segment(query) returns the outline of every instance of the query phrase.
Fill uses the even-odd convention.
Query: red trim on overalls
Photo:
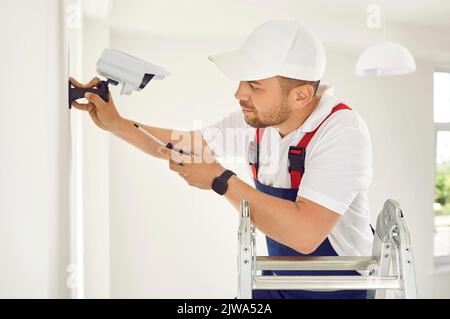
[[[346,109],[351,110],[351,108],[346,105],[341,103],[334,107],[330,113],[316,128],[316,129],[310,132],[307,132],[297,145],[298,146],[290,146],[288,157],[290,162],[288,170],[289,170],[291,182],[291,188],[298,189],[300,185],[304,171],[304,165],[305,159],[306,149],[309,143],[323,123],[328,119],[331,115],[340,110]],[[263,135],[264,129],[257,128],[256,132],[255,141],[257,153],[257,159],[256,163],[250,163],[253,173],[254,179],[258,181],[259,157],[259,145]]]
[[[256,163],[250,163],[254,178],[257,180],[258,180],[259,160],[259,147],[262,136],[264,132],[264,128],[257,128],[255,138],[254,145],[255,143],[257,155],[256,156]]]

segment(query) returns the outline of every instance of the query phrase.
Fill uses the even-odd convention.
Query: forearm
[[[311,250],[314,228],[311,222],[299,208],[296,203],[269,195],[259,191],[244,182],[234,175],[228,182],[228,188],[225,194],[226,199],[239,211],[241,200],[245,199],[249,202],[252,222],[258,229],[271,238],[300,252],[307,253]]]
[[[161,147],[157,142],[153,140],[134,126],[135,123],[145,130],[153,135],[164,143],[166,144],[170,142],[177,147],[189,151],[193,150],[193,140],[196,135],[195,132],[183,132],[171,129],[154,127],[142,124],[138,122],[122,118],[114,125],[114,128],[110,130],[111,133],[144,152],[152,156],[159,158],[166,159],[166,157],[157,151]]]

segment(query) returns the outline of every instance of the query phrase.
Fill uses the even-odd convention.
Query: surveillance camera
[[[171,73],[163,68],[144,61],[117,50],[107,48],[103,51],[101,56],[97,63],[97,73],[105,77],[108,81],[102,81],[97,88],[83,89],[85,88],[73,88],[69,80],[68,86],[69,90],[68,99],[69,97],[69,109],[71,106],[72,102],[83,97],[86,92],[90,92],[95,93],[101,96],[103,100],[108,101],[109,95],[108,85],[111,84],[115,85],[122,84],[121,94],[129,95],[134,91],[141,91],[152,79],[161,80]]]
[[[97,63],[97,73],[109,79],[112,84],[123,84],[121,94],[130,95],[134,91],[140,91],[153,79],[162,80],[171,73],[160,67],[141,60],[117,50],[109,49],[105,49]]]

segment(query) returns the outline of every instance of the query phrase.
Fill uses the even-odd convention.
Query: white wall
[[[108,298],[110,294],[110,275],[109,200],[109,134],[99,129],[85,112],[82,116],[80,129],[82,133],[82,181],[83,203],[83,217],[84,279],[84,298]],[[84,15],[82,27],[82,74],[79,80],[88,83],[95,75],[95,69],[96,63],[103,49],[109,46],[109,28],[106,20]]]
[[[121,140],[112,139],[110,161],[111,173],[111,297],[218,297],[225,298],[234,296],[236,289],[236,239],[237,215],[229,204],[212,193],[189,188],[161,162],[133,149]],[[417,277],[420,297],[450,297],[449,275],[431,275],[432,265],[434,158],[434,129],[432,121],[432,83],[433,61],[418,59],[418,71],[414,75],[391,78],[358,78],[352,74],[357,55],[354,51],[336,50],[332,44],[328,49],[328,65],[325,81],[335,85],[337,95],[343,98],[366,119],[373,139],[374,157],[374,180],[370,193],[372,216],[376,216],[386,198],[394,198],[400,202],[411,228],[416,264]],[[239,40],[190,38],[159,38],[151,34],[133,35],[113,32],[111,46],[123,50],[170,69],[175,74],[161,82],[153,82],[145,90],[130,97],[117,97],[116,102],[123,116],[155,126],[191,129],[195,120],[202,120],[205,125],[211,123],[238,107],[233,95],[237,84],[225,78],[206,57],[210,54],[240,46]],[[249,178],[241,165],[240,176]]]
[[[70,140],[69,117],[66,99],[66,85],[64,79],[63,23],[61,3],[57,0],[29,0],[25,1],[1,1],[0,18],[0,69],[2,73],[0,80],[0,146],[0,239],[0,298],[60,298],[70,296],[66,285],[66,268],[69,263],[69,207]]]
[[[111,297],[169,297],[173,298],[232,297],[236,296],[236,253],[237,215],[229,204],[213,193],[190,188],[175,174],[168,171],[167,164],[132,148],[120,140],[113,138],[110,146],[111,268]],[[234,89],[231,83],[225,82],[226,88],[220,87],[220,76],[213,67],[206,63],[204,57],[210,47],[199,42],[193,43],[182,39],[162,41],[157,41],[148,38],[118,37],[111,34],[111,46],[170,69],[174,74],[163,81],[152,81],[146,89],[129,97],[117,96],[118,89],[114,90],[116,103],[123,116],[142,122],[165,127],[191,128],[195,119],[211,122],[226,114],[237,106],[232,101],[232,95],[227,93]]]

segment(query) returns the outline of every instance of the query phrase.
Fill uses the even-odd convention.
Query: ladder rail
[[[250,212],[249,205],[247,200],[242,200],[240,207],[240,212],[241,212],[239,229],[238,234],[238,243],[239,241],[238,254],[238,295],[239,299],[252,299],[252,286],[253,274],[254,272],[252,268],[254,264],[254,255],[253,242],[255,237],[252,233],[252,226],[250,220]]]

